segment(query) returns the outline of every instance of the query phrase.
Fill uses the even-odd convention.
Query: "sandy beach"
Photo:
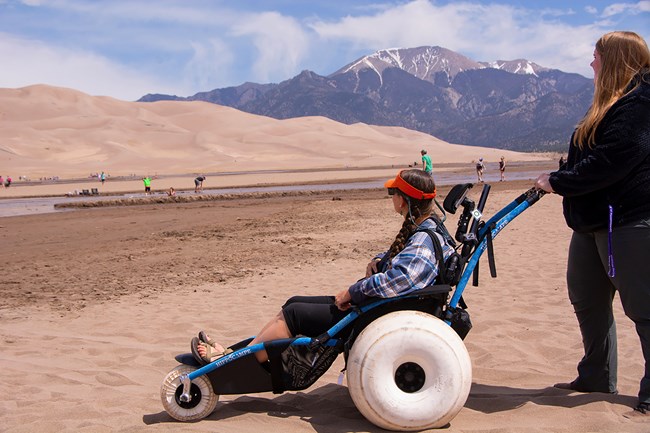
[[[381,431],[359,414],[339,373],[344,365],[342,355],[317,383],[303,392],[222,396],[214,414],[197,423],[176,423],[163,409],[158,392],[164,376],[177,365],[174,356],[189,351],[189,340],[203,328],[228,345],[255,334],[290,295],[334,294],[363,277],[368,259],[389,247],[402,223],[381,185],[400,168],[419,162],[420,149],[427,149],[433,160],[442,201],[452,182],[475,182],[474,160],[482,156],[487,163],[486,180],[494,185],[485,212],[489,216],[529,188],[537,174],[554,169],[558,157],[450,144],[428,135],[400,128],[340,124],[317,116],[279,121],[201,102],[132,103],[49,86],[32,86],[20,89],[1,89],[0,175],[11,175],[15,183],[0,191],[1,205],[50,199],[46,212],[4,213],[0,220],[0,392],[0,432],[313,432],[324,433]],[[560,197],[550,195],[512,222],[495,240],[498,279],[491,279],[485,263],[479,287],[469,287],[464,294],[474,326],[465,341],[473,367],[472,391],[463,409],[444,431],[451,433],[648,433],[647,419],[632,412],[643,367],[637,335],[615,300],[619,337],[619,395],[579,394],[553,388],[551,384],[573,380],[582,351],[579,330],[567,297],[564,277],[570,231],[563,222]],[[54,208],[69,192],[98,189],[88,208]],[[297,192],[215,194],[209,189],[257,187],[296,186]],[[194,194],[193,178],[198,174],[208,174],[204,194]],[[496,164],[502,155],[507,159],[506,182],[499,182]],[[144,196],[142,176],[153,175],[152,196]],[[343,188],[343,183],[378,182],[377,188]],[[109,176],[104,185],[89,175],[105,170]],[[446,226],[455,233],[458,215],[450,215]],[[180,192],[173,200],[164,195],[169,186]],[[333,189],[309,190],[316,183]]]
[[[164,411],[159,398],[160,382],[175,365],[174,355],[188,351],[190,338],[204,328],[228,344],[253,334],[292,294],[333,294],[361,277],[369,256],[388,247],[401,223],[383,190],[326,192],[296,196],[249,197],[232,200],[103,207],[48,214],[0,218],[0,259],[3,264],[0,297],[0,388],[5,396],[0,403],[1,432],[149,432],[371,432],[379,431],[356,410],[345,385],[336,384],[343,362],[342,355],[320,380],[305,392],[222,396],[215,412],[203,421],[185,424],[173,421]],[[582,351],[579,330],[567,297],[564,278],[569,232],[561,215],[561,198],[550,194],[510,224],[495,241],[498,278],[491,279],[484,263],[479,287],[468,287],[465,295],[474,326],[465,341],[473,365],[473,381],[469,400],[445,431],[452,433],[532,433],[648,432],[648,422],[631,411],[644,365],[632,323],[623,316],[619,301],[615,300],[619,340],[619,395],[579,394],[552,388],[553,383],[572,380]],[[531,181],[495,182],[485,213],[492,214],[531,186]],[[455,231],[457,215],[450,215],[446,226]],[[440,188],[442,198],[449,188]]]

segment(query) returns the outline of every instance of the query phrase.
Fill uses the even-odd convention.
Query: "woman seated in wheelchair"
[[[387,252],[377,255],[368,265],[365,277],[334,296],[295,296],[288,300],[277,315],[266,324],[252,341],[250,345],[272,340],[290,338],[295,336],[318,337],[342,319],[353,304],[359,305],[371,298],[388,298],[407,294],[433,284],[438,272],[438,262],[431,239],[425,230],[436,230],[436,223],[432,217],[436,191],[433,177],[420,169],[402,170],[395,178],[385,183],[392,200],[394,210],[404,217],[403,225]],[[193,356],[203,364],[212,362],[230,352],[202,331],[191,342]],[[444,237],[437,235],[440,242],[445,260],[455,250],[445,242]],[[267,352],[262,350],[255,353],[257,360],[262,363],[268,360]]]

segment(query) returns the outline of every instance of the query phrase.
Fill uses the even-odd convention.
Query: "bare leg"
[[[263,327],[255,338],[251,342],[249,346],[267,341],[292,337],[283,316],[282,312],[280,312]],[[261,363],[268,361],[268,356],[267,351],[263,350],[255,353],[256,360]],[[205,356],[207,352],[204,346],[199,345],[197,349],[201,356]],[[223,352],[224,347],[216,343],[212,346],[219,352]]]
[[[277,339],[290,338],[292,336],[284,319],[282,312],[279,312],[274,318],[265,325],[255,338],[251,341],[250,345],[251,345]],[[268,361],[268,356],[267,351],[263,350],[255,353],[256,359],[261,363]]]

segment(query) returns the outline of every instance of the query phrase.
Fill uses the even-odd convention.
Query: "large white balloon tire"
[[[160,394],[163,406],[166,412],[173,418],[179,421],[196,421],[204,418],[210,415],[214,410],[219,398],[213,391],[212,385],[208,377],[205,375],[200,376],[192,380],[190,389],[191,401],[186,403],[179,400],[182,393],[183,387],[180,380],[181,376],[188,374],[197,369],[186,365],[179,365],[168,373],[162,383]]]
[[[355,341],[347,361],[347,381],[350,394],[358,410],[372,423],[387,430],[411,431],[442,427],[448,424],[463,407],[469,395],[472,377],[471,359],[462,340],[447,324],[432,315],[415,311],[399,311],[384,315],[368,325]]]

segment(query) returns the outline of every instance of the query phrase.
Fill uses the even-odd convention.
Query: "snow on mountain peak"
[[[528,74],[538,76],[539,72],[550,70],[525,59],[518,59],[509,61],[500,60],[489,62],[480,62],[484,65],[491,68],[498,69],[517,74]]]
[[[401,69],[420,79],[433,82],[435,75],[441,72],[446,74],[450,82],[459,72],[476,69],[491,68],[498,69],[517,74],[527,74],[538,76],[539,72],[549,70],[525,59],[517,59],[508,61],[500,60],[488,62],[477,62],[458,53],[439,46],[424,46],[415,48],[392,48],[380,50],[356,60],[335,72],[331,76],[353,72],[357,74],[360,70],[371,69],[378,75],[380,80],[384,69],[393,67]]]

